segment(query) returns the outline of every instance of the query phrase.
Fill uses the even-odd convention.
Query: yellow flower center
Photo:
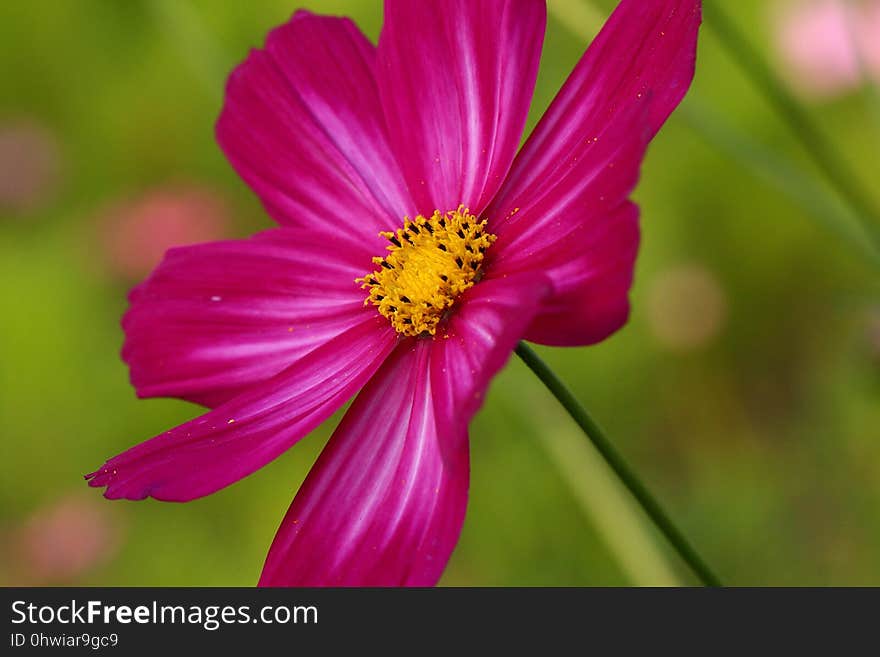
[[[457,210],[441,213],[438,209],[429,218],[419,215],[413,219],[405,218],[403,228],[393,232],[379,233],[391,242],[386,256],[372,258],[380,268],[355,281],[370,291],[364,305],[372,303],[383,316],[387,317],[398,333],[408,336],[435,335],[438,325],[449,313],[460,294],[478,282],[482,274],[481,267],[485,252],[497,237],[486,231],[486,221],[480,221],[461,205]]]

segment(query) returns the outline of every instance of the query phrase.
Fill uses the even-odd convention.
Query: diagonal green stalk
[[[535,352],[524,342],[520,342],[516,348],[516,353],[549,390],[581,429],[636,500],[654,524],[664,536],[686,564],[692,569],[703,585],[713,587],[721,586],[721,582],[673,522],[654,496],[642,482],[609,440],[602,429],[574,397],[567,387]]]
[[[753,176],[779,191],[824,229],[834,234],[874,267],[880,267],[880,244],[875,244],[864,231],[864,224],[859,223],[848,205],[844,203],[824,185],[813,179],[812,175],[792,161],[758,142],[750,135],[738,129],[692,92],[678,110],[678,116],[709,143],[744,165]]]
[[[731,56],[787,123],[814,162],[838,193],[851,207],[875,246],[880,247],[880,222],[878,213],[870,196],[862,186],[847,162],[806,111],[780,81],[757,51],[720,6],[718,0],[704,3],[704,13],[707,18],[707,24],[714,32]]]
[[[581,512],[592,525],[623,572],[634,586],[651,587],[683,587],[684,582],[671,561],[672,555],[656,540],[652,526],[628,491],[589,441],[585,441],[577,427],[549,409],[532,406],[529,415],[539,442],[558,471],[561,479],[567,486]],[[511,400],[512,408],[521,408],[521,400],[519,396]]]

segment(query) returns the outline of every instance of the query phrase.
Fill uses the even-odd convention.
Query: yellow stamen
[[[497,238],[486,231],[486,221],[479,221],[461,205],[457,210],[442,213],[437,209],[430,218],[419,215],[413,219],[405,218],[403,228],[393,232],[379,233],[391,242],[386,256],[372,258],[380,268],[355,281],[370,291],[364,305],[372,303],[400,334],[408,336],[435,335],[438,325],[448,314],[460,294],[478,282],[482,274],[481,266],[487,249]]]

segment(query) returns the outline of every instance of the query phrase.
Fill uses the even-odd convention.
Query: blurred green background
[[[108,502],[81,479],[108,457],[199,413],[194,405],[171,400],[136,400],[119,355],[127,290],[141,279],[166,243],[246,235],[270,225],[255,198],[226,163],[212,136],[226,73],[298,6],[351,16],[375,40],[381,26],[380,0],[218,2],[209,0],[90,0],[0,3],[0,458],[0,584],[253,585],[280,519],[339,416],[262,471],[205,499],[185,504]],[[728,146],[752,141],[807,173],[807,193],[822,189],[796,139],[749,83],[706,25],[702,33],[694,93],[652,144],[636,196],[642,207],[643,238],[629,326],[598,347],[539,350],[595,416],[725,582],[737,585],[880,585],[880,301],[877,266],[817,221],[817,206],[796,202],[759,169],[779,170],[758,154],[739,158],[698,125],[709,115],[733,131]],[[472,495],[465,528],[442,585],[622,585],[694,581],[640,518],[550,396],[519,361],[514,358],[494,382],[483,409],[472,424]],[[836,95],[803,100],[867,184],[876,190],[880,132],[875,91],[865,84]],[[530,125],[540,116],[585,47],[584,30],[614,3],[600,2],[597,9],[561,1],[553,6]],[[769,2],[723,2],[756,47],[779,69]]]

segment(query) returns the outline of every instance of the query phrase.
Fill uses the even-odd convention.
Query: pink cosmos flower
[[[791,82],[804,94],[817,97],[832,97],[858,87],[866,77],[880,81],[880,0],[864,0],[856,3],[851,0],[789,0],[774,8],[774,43]]]
[[[543,0],[386,1],[384,27],[376,48],[347,20],[298,12],[232,73],[216,135],[227,156],[281,226],[248,239],[172,249],[149,279],[132,292],[123,353],[139,396],[180,396],[214,410],[114,457],[87,478],[110,498],[187,501],[213,492],[253,472],[289,448],[360,390],[281,522],[260,578],[261,585],[434,585],[457,542],[465,513],[469,477],[467,427],[490,382],[521,338],[552,345],[586,345],[602,340],[625,324],[639,232],[637,207],[629,200],[647,144],[684,95],[693,76],[700,7],[699,0],[624,0],[585,54],[529,139],[517,152],[536,78],[546,19]]]
[[[11,532],[7,540],[11,554],[6,555],[12,566],[13,585],[43,585],[50,583],[72,582],[109,560],[117,551],[123,537],[118,518],[91,496],[83,497],[79,494],[68,494],[35,511],[22,526]]]
[[[62,170],[61,147],[55,134],[45,125],[32,118],[5,118],[0,118],[0,214],[19,214],[35,210],[49,201],[59,186]]]
[[[112,272],[130,280],[137,280],[150,272],[170,247],[223,238],[230,232],[231,212],[223,197],[209,187],[195,184],[170,184],[152,189],[135,198],[118,202],[103,212],[99,222],[100,236],[107,265]]]

